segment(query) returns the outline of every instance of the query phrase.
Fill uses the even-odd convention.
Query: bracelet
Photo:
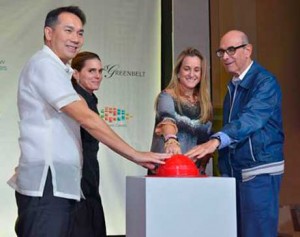
[[[164,135],[164,140],[165,142],[172,138],[173,139],[177,140],[178,142],[178,139],[176,135],[174,134],[166,134],[168,135]]]
[[[165,147],[171,144],[175,144],[179,146],[180,146],[180,143],[176,140],[171,138],[169,139],[166,141],[165,140],[164,147]]]

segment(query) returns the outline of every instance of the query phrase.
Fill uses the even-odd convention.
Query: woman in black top
[[[97,158],[97,153],[99,149],[99,142],[81,127],[81,136],[83,151],[83,162],[81,186],[85,199],[82,199],[76,206],[74,213],[70,236],[75,237],[106,237],[106,228],[103,208],[99,191],[99,178],[100,174],[99,169],[99,164]],[[72,81],[74,88],[86,101],[90,109],[99,114],[97,107],[98,100],[93,91],[98,90],[102,79],[102,65],[100,57],[96,54],[91,52],[81,52],[73,59],[71,65],[74,70]]]

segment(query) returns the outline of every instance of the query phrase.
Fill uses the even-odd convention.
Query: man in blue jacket
[[[208,142],[195,147],[185,154],[192,158],[199,159],[219,149],[219,168],[222,176],[235,177],[236,181],[238,233],[238,237],[273,237],[277,236],[280,185],[284,168],[283,147],[284,139],[281,107],[282,101],[281,89],[274,75],[269,72],[256,62],[251,59],[252,47],[245,32],[233,30],[226,33],[221,39],[219,48],[216,53],[221,60],[225,68],[233,77],[227,86],[228,90],[224,100],[223,111],[223,126],[220,132],[215,133]]]

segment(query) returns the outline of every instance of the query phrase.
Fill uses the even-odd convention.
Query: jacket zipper
[[[228,122],[231,122],[231,116],[233,107],[235,100],[237,90],[237,86],[235,86],[235,88],[232,101],[231,104],[230,111],[229,115]],[[229,86],[228,87],[228,88],[230,96],[230,101],[231,99],[231,92]]]
[[[249,142],[250,153],[253,161],[257,161],[256,160],[254,156],[252,144],[252,141],[250,137],[248,138]]]
[[[230,109],[228,121],[229,123],[231,120],[231,116],[233,107],[235,100],[237,89],[237,85],[235,85],[235,89],[233,95],[233,99],[231,96],[231,91],[229,86],[227,86],[229,92],[230,100]],[[229,160],[228,158],[230,168],[231,170],[231,176],[234,176],[233,171],[231,160],[231,156],[230,153],[231,155],[230,151],[228,154],[229,158],[228,156]]]

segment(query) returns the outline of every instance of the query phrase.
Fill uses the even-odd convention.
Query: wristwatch
[[[221,140],[220,136],[213,136],[209,138],[211,139],[209,140],[213,139],[217,139],[219,141],[219,145],[217,147],[218,150],[221,144]]]

